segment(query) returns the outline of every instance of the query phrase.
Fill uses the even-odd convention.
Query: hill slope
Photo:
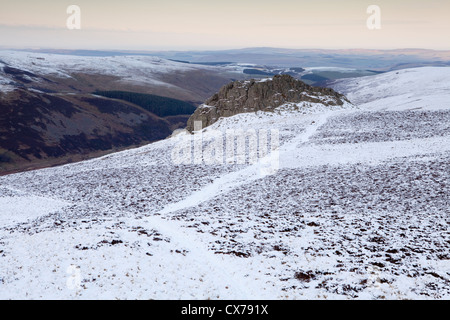
[[[235,74],[232,70],[206,66],[196,66],[153,57],[131,56],[87,57],[14,51],[0,51],[0,174],[44,167],[86,159],[165,138],[171,134],[174,130],[185,126],[189,116],[195,109],[195,103],[199,103],[212,94]],[[101,91],[109,97],[101,97],[91,93]]]
[[[75,164],[0,177],[0,298],[147,299],[326,299],[337,298],[370,299],[446,299],[450,297],[449,243],[448,230],[450,179],[450,106],[443,104],[430,106],[426,100],[422,110],[373,111],[364,107],[334,107],[318,104],[311,108],[291,108],[287,105],[276,108],[274,112],[245,113],[222,119],[195,135],[183,134],[142,147]],[[266,132],[271,152],[264,152],[251,163],[252,143],[237,150],[233,156],[224,151],[222,161],[205,163],[211,151],[227,146],[207,144],[228,132],[246,132],[252,137],[252,129],[262,136],[259,146],[263,146]],[[416,69],[416,77],[429,77],[428,69]],[[424,92],[431,102],[443,92]],[[389,85],[403,90],[400,80]],[[419,96],[420,87],[410,93]],[[239,140],[233,140],[232,145],[239,147]],[[198,150],[203,150],[203,157],[198,156]],[[378,79],[373,77],[375,89]]]
[[[118,149],[134,146],[167,138],[177,128],[184,127],[188,116],[167,118],[162,118],[140,107],[125,101],[105,98],[88,94],[50,94],[35,92],[24,89],[17,89],[0,96],[0,173],[43,167],[85,159]]]
[[[441,109],[446,108],[450,99],[450,91],[449,84],[450,82],[449,67],[423,67],[421,68],[416,68],[400,70],[374,76],[351,79],[338,80],[331,84],[334,89],[346,95],[352,102],[356,103],[362,107],[372,110],[410,110],[415,109],[426,110]]]

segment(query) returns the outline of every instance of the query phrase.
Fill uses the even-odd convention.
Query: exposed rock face
[[[198,107],[187,123],[187,130],[191,132],[194,130],[194,121],[202,121],[203,128],[214,123],[222,117],[229,117],[240,113],[244,113],[260,111],[271,111],[280,106],[287,103],[298,103],[302,102],[321,103],[327,106],[336,106],[343,105],[345,101],[349,102],[344,96],[329,88],[312,87],[288,75],[276,75],[272,79],[256,80],[236,81],[222,87],[219,92],[214,95],[203,104]]]

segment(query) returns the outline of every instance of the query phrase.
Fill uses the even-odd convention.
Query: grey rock
[[[340,94],[329,88],[313,87],[288,75],[276,75],[272,79],[260,80],[256,80],[234,81],[222,87],[219,92],[215,94],[204,103],[198,107],[187,123],[187,130],[191,132],[194,131],[194,121],[202,121],[202,128],[210,126],[222,117],[229,117],[237,114],[261,111],[271,111],[280,106],[287,103],[298,103],[302,102],[321,103],[327,106],[339,106],[344,104],[344,101],[348,101],[344,95]]]

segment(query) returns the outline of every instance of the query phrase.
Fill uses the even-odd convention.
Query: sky
[[[423,48],[427,49],[450,50],[448,36],[450,32],[450,1],[446,0],[313,0],[168,0],[69,0],[0,0],[0,47],[16,48],[98,49],[143,50],[181,50],[230,49],[252,47],[263,47],[341,49],[360,48],[373,49]],[[70,30],[67,26],[69,15],[66,10],[71,4],[80,7],[80,29]],[[366,11],[371,4],[380,7],[380,29],[370,30],[366,24],[371,14]]]

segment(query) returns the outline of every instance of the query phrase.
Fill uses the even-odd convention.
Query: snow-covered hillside
[[[450,201],[450,100],[440,100],[450,85],[450,69],[439,69],[439,74],[424,68],[355,80],[346,80],[347,95],[363,105],[328,108],[303,105],[300,112],[291,106],[283,106],[271,113],[240,114],[220,121],[192,136],[182,132],[168,139],[142,147],[75,164],[0,177],[0,298],[89,299],[377,299],[450,299]],[[252,151],[251,143],[222,163],[206,163],[196,156],[196,147],[209,152],[210,141],[225,141],[226,134],[240,129],[251,134],[278,133],[258,142],[278,143],[278,148],[260,156],[256,162],[239,164],[240,157],[248,157]],[[422,103],[410,100],[413,107],[399,108],[399,98],[408,93],[412,96],[423,97]],[[436,84],[411,87],[411,91],[406,91],[404,84],[417,77]],[[186,150],[191,160],[178,165],[174,150]],[[380,77],[389,77],[389,92],[380,88],[385,83]],[[383,99],[384,108],[376,99],[396,96],[394,100]]]
[[[124,83],[130,82],[135,84],[154,85],[164,85],[169,86],[169,84],[158,79],[158,75],[198,70],[217,70],[217,67],[213,67],[201,65],[194,65],[172,61],[151,56],[121,56],[93,57],[39,53],[35,53],[19,51],[0,51],[0,68],[6,64],[11,67],[35,74],[55,76],[62,78],[71,78],[73,74],[79,73],[96,74],[118,77]]]
[[[450,100],[450,75],[448,67],[423,67],[419,68],[406,69],[385,73],[379,75],[359,78],[337,80],[332,86],[335,90],[344,94],[352,102],[357,104],[362,108],[366,108],[372,110],[411,110],[416,109],[427,110],[446,109]]]
[[[12,85],[11,80],[4,76],[0,75],[0,92],[8,92],[14,90],[14,86]]]

